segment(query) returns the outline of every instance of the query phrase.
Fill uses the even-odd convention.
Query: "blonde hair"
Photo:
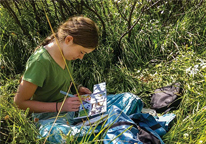
[[[68,35],[72,36],[74,44],[77,44],[82,46],[86,48],[96,48],[98,45],[98,37],[99,39],[98,33],[98,29],[95,23],[90,19],[86,17],[80,16],[75,16],[77,17],[72,17],[67,20],[67,21],[58,27],[57,33],[53,34],[45,39],[37,48],[41,47],[39,46],[44,46],[48,44],[54,40],[55,37],[56,37],[57,38],[59,42],[63,42]],[[54,38],[54,34],[55,36]]]

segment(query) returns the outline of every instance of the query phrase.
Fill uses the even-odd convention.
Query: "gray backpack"
[[[178,82],[171,85],[156,89],[152,95],[151,93],[151,100],[150,105],[151,103],[151,108],[156,110],[157,113],[163,113],[161,112],[167,113],[169,111],[178,109],[180,103],[182,99],[182,94],[183,90],[181,86],[181,83]]]

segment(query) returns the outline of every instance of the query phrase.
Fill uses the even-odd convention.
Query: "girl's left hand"
[[[82,86],[81,88],[80,86],[78,93],[79,91],[79,95],[89,94],[93,93],[87,88]]]

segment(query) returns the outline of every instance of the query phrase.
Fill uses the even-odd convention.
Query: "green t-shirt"
[[[43,46],[36,51],[31,56],[27,62],[26,66],[26,70],[23,77],[23,80],[30,82],[38,86],[38,87],[33,96],[32,99],[33,100],[45,102],[58,102],[62,101],[65,95],[61,94],[60,90],[67,92],[70,85],[70,81],[71,79],[68,71],[66,67],[63,69],[57,64],[48,52]],[[71,61],[67,61],[67,64],[72,75]]]

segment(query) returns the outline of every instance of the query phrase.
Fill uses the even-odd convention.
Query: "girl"
[[[67,70],[66,65],[67,64],[69,68],[70,72],[72,72],[71,61],[77,59],[83,59],[84,55],[90,53],[97,47],[98,43],[98,32],[97,27],[93,21],[88,18],[84,17],[75,17],[71,18],[59,27],[57,32],[55,35],[58,40],[57,44],[54,35],[47,38],[38,48],[35,52],[29,59],[26,65],[26,69],[14,100],[20,109],[24,109],[29,108],[31,112],[39,113],[40,112],[54,112],[58,111],[62,103],[64,95],[59,93],[61,91],[59,90],[68,91],[71,79]],[[73,98],[67,98],[63,106],[62,111],[69,112],[77,111],[80,104],[79,97]],[[92,92],[84,87],[79,87],[79,94],[88,94]],[[63,58],[63,56],[66,60],[66,64]],[[58,43],[61,49],[59,50]]]
[[[70,134],[78,136],[83,135],[91,128],[89,126],[85,127],[71,126],[74,122],[73,120],[74,112],[78,110],[81,103],[78,97],[70,97],[65,100],[60,115],[54,125],[53,124],[55,118],[65,96],[59,92],[62,90],[67,92],[69,88],[71,80],[67,67],[67,65],[72,75],[71,60],[83,59],[84,55],[93,51],[98,46],[98,29],[94,22],[88,18],[84,17],[72,17],[60,26],[56,34],[49,37],[41,44],[31,56],[27,62],[25,72],[14,99],[17,106],[21,109],[25,109],[29,108],[33,115],[34,120],[38,120],[38,126],[41,137],[45,137],[50,134],[48,141],[56,143],[63,143],[66,135]],[[138,105],[139,98],[130,93],[122,93],[124,94],[108,95],[107,98],[107,111],[114,105],[121,109],[127,115],[140,111],[142,104]],[[84,87],[80,87],[78,90],[79,94],[91,94],[90,90]],[[50,133],[48,133],[52,126],[53,127]],[[57,38],[58,42],[54,39]],[[65,57],[66,61],[63,61]]]

